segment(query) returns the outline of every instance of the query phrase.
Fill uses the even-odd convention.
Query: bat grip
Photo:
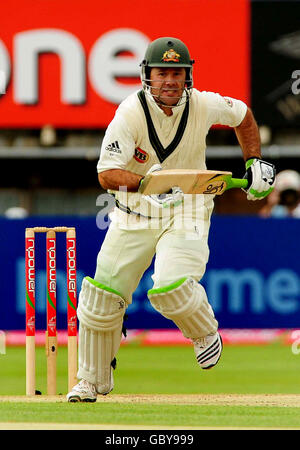
[[[246,179],[232,178],[230,188],[242,188],[246,189],[248,186],[248,180]]]

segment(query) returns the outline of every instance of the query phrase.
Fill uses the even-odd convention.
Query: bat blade
[[[247,180],[234,179],[231,172],[206,170],[175,169],[177,170],[163,170],[155,172],[146,176],[141,186],[140,192],[145,195],[160,194],[168,192],[173,186],[179,186],[185,194],[204,194],[221,195],[228,189],[235,187],[242,187],[246,188],[248,183]]]
[[[225,191],[227,187],[228,181],[233,175],[229,172],[225,173],[217,173],[214,175],[210,174],[209,173],[207,177],[200,173],[196,182],[188,193],[193,194],[204,194],[221,195]]]

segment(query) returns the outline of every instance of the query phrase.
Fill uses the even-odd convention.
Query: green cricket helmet
[[[171,37],[163,37],[157,39],[150,43],[146,51],[145,56],[140,65],[141,67],[141,78],[143,89],[146,94],[151,94],[150,89],[150,72],[152,67],[170,67],[175,68],[177,67],[184,68],[186,73],[185,88],[185,100],[183,101],[183,95],[178,98],[178,103],[174,106],[178,106],[189,99],[192,93],[193,83],[193,78],[192,74],[194,61],[190,57],[189,51],[186,45],[179,39]]]

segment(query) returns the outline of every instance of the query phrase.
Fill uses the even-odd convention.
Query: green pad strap
[[[158,294],[168,292],[175,289],[185,282],[187,278],[185,277],[167,286],[161,288],[151,289],[148,291],[148,295]]]
[[[89,278],[88,276],[84,278],[91,283],[93,285],[98,288],[112,293],[122,298],[123,298],[122,294],[117,291],[116,290],[102,284],[98,282],[90,277]]]

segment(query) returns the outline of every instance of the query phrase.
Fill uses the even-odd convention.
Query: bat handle
[[[246,189],[248,186],[248,180],[246,179],[233,178],[231,179],[230,188],[242,188]]]

